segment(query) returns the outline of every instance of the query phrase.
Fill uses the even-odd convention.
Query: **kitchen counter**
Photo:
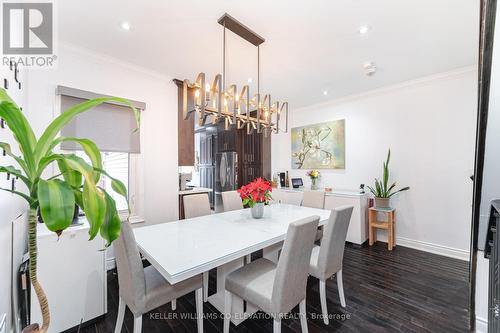
[[[208,193],[213,191],[213,190],[209,188],[199,187],[193,187],[192,189],[186,190],[182,190],[184,191],[179,190],[178,193],[180,195],[185,195],[203,193]]]

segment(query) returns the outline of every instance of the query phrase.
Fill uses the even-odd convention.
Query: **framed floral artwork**
[[[292,158],[292,169],[345,169],[345,119],[310,125],[300,127],[292,128],[291,132]]]

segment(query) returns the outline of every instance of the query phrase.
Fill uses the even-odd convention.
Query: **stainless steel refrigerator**
[[[216,154],[215,183],[215,211],[219,212],[223,211],[221,192],[236,190],[238,187],[238,156],[236,152],[223,152]]]

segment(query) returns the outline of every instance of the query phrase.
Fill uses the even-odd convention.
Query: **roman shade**
[[[101,151],[106,152],[117,152],[140,153],[140,131],[135,129],[137,128],[134,114],[130,107],[116,102],[108,102],[100,105],[88,111],[78,115],[62,129],[61,135],[65,137],[72,137],[87,138],[93,140]],[[107,97],[104,95],[62,86],[57,86],[57,93],[60,97],[61,111],[62,112],[77,104],[96,97]],[[67,150],[77,150],[81,149],[79,145],[73,142],[63,142],[60,149]],[[145,109],[145,103],[135,101],[131,101],[132,105],[141,111]]]

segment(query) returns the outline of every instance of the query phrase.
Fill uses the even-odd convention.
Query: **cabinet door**
[[[51,308],[56,310],[51,312],[52,320],[48,333],[61,332],[78,325],[82,319],[85,322],[107,313],[107,304],[105,260],[104,242],[99,236],[88,242],[88,227],[75,227],[75,229],[70,228],[58,237],[55,233],[47,235],[45,231],[42,236],[38,237],[38,269],[39,278],[43,283],[43,288],[48,296]],[[41,315],[34,290],[31,289],[31,323],[41,323]],[[46,226],[39,225],[39,231]]]

